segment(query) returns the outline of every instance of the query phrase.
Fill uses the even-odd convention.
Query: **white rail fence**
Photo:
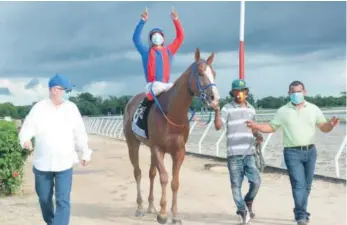
[[[320,137],[316,137],[319,157],[318,156],[316,173],[321,175],[346,179],[346,147],[347,143],[346,128],[346,111],[342,110],[337,110],[333,111],[325,111],[324,114],[328,119],[336,115],[342,122],[339,129],[335,129],[331,134],[324,134],[317,132]],[[197,114],[199,120],[190,122],[190,134],[186,149],[189,152],[197,154],[213,156],[222,158],[226,157],[225,141],[221,143],[225,138],[225,130],[219,131],[214,130],[213,121],[206,124],[209,114]],[[121,140],[125,140],[123,133],[123,116],[108,116],[106,117],[84,117],[85,125],[88,133],[115,138]],[[272,134],[264,135],[264,141],[262,147],[262,151],[267,165],[286,169],[283,158],[282,149],[282,136],[281,131]],[[275,114],[258,114],[256,118],[257,122],[265,122],[270,120]]]

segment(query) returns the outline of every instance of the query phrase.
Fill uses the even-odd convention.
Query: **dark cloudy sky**
[[[147,43],[147,32],[154,27],[163,28],[169,43],[174,38],[175,32],[170,16],[170,10],[173,5],[177,10],[185,32],[185,40],[173,62],[172,82],[192,63],[195,48],[199,46],[205,59],[212,51],[216,52],[214,67],[217,73],[217,85],[223,97],[227,95],[232,80],[238,77],[239,8],[239,2],[53,2],[0,2],[0,102],[11,101],[17,104],[28,103],[47,94],[47,79],[56,73],[65,73],[77,86],[76,92],[87,91],[100,95],[113,95],[134,94],[144,90],[145,82],[140,57],[132,44],[132,34],[142,12],[147,4],[149,11],[149,20],[144,28],[143,41]],[[288,83],[294,80],[302,80],[306,84],[309,94],[336,95],[346,87],[346,2],[246,2],[245,38],[246,56],[246,79],[251,90],[257,97],[286,95]]]

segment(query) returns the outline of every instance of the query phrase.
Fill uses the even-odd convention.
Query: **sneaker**
[[[241,225],[243,225],[250,224],[250,220],[251,220],[248,210],[244,211],[237,212],[237,213],[240,217],[240,221]]]
[[[250,202],[246,202],[246,205],[250,215],[250,217],[252,220],[255,216],[255,213],[253,212],[252,207],[253,202],[252,201]]]

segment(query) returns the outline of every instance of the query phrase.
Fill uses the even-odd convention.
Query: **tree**
[[[133,96],[109,96],[105,99],[87,92],[85,92],[74,97],[70,97],[70,101],[74,102],[79,109],[82,115],[89,116],[106,115],[111,114],[113,115],[118,114],[123,114],[126,105]],[[246,100],[255,107],[267,109],[277,109],[290,101],[289,96],[281,96],[277,97],[271,96],[265,97],[256,101],[253,94],[249,93]],[[336,97],[332,96],[326,96],[324,97],[320,95],[314,96],[306,96],[306,99],[319,107],[346,107],[346,92],[342,91],[340,96]],[[25,118],[31,108],[35,103],[25,106],[16,106],[11,103],[8,102],[0,104],[0,117],[9,116],[13,118]],[[199,110],[205,105],[195,96],[190,107],[191,110]],[[220,98],[220,108],[232,100],[230,96],[226,96],[226,98]]]
[[[246,100],[253,106],[257,105],[256,104],[254,97],[252,93],[248,93]]]
[[[32,106],[17,106],[17,109],[19,118],[25,118],[26,116],[29,112]]]
[[[79,109],[82,115],[90,116],[93,115],[98,115],[102,114],[102,108],[101,110],[102,102],[102,98],[93,96],[91,93],[87,92],[86,93],[82,93],[75,97],[73,97],[69,98],[69,100],[75,103]]]
[[[18,140],[18,131],[15,123],[6,121],[0,121],[0,195],[11,195],[16,193],[19,189],[23,181],[24,165],[29,153],[28,151],[24,151],[21,147]]]
[[[133,96],[122,96],[119,98],[120,104],[121,114],[125,113],[124,112],[125,107],[126,105],[132,97]]]
[[[117,97],[113,96],[109,96],[109,98],[105,99],[102,104],[102,113],[106,115],[109,113],[112,114],[121,114],[121,104],[122,102]]]
[[[196,97],[194,97],[192,103],[190,107],[190,110],[194,110],[198,111],[202,106],[202,104],[201,100],[200,100]]]
[[[9,117],[15,118],[19,118],[18,109],[17,111],[16,105],[15,107],[12,103],[6,102],[7,103],[3,103],[0,108],[0,117],[11,116]]]

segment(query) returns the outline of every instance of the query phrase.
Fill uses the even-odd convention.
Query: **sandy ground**
[[[71,225],[150,225],[157,224],[155,214],[149,214],[142,218],[134,218],[136,206],[136,186],[133,177],[133,170],[129,161],[125,143],[107,138],[91,136],[90,147],[95,150],[92,163],[84,168],[77,166],[75,171],[72,195],[72,210]],[[235,214],[236,209],[233,202],[226,168],[221,168],[210,171],[204,170],[204,164],[212,162],[209,160],[186,157],[181,172],[181,178],[178,205],[180,214],[183,220],[183,224],[199,225],[204,224],[222,225],[227,224],[237,224],[239,219]],[[265,174],[262,178],[263,183],[254,206],[257,216],[251,223],[255,225],[286,225],[295,224],[293,220],[293,201],[287,176]],[[315,180],[309,204],[312,225],[342,225],[346,224],[346,191],[345,186]],[[22,194],[13,198],[0,198],[0,225],[43,225],[38,203],[33,184],[33,175],[31,169],[32,164],[29,160],[26,170],[25,182]],[[143,198],[146,202],[145,207],[147,207],[147,199],[149,187],[148,171],[149,167],[149,150],[145,147],[141,147],[141,165],[143,177],[142,188]],[[155,190],[155,204],[159,210],[160,188],[159,179],[157,175]],[[171,188],[168,184],[168,209],[171,209]],[[166,160],[167,169],[171,172],[171,159],[167,155]],[[245,180],[243,188],[244,194],[249,186]]]

